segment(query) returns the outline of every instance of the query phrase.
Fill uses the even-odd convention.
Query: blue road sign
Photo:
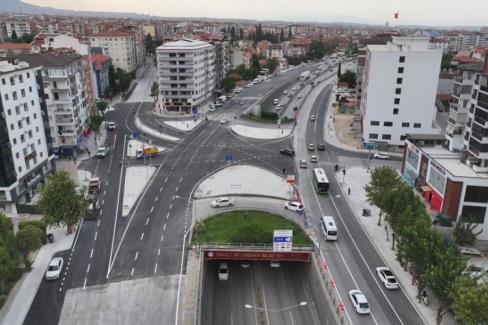
[[[140,135],[141,134],[137,131],[136,131],[132,133],[132,138],[138,138]]]
[[[290,242],[292,241],[291,237],[273,237],[273,242]]]
[[[233,160],[233,156],[231,154],[227,154],[226,156],[225,154],[225,161],[232,161]]]

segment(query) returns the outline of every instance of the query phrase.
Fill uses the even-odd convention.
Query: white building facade
[[[109,55],[115,68],[120,68],[125,71],[128,72],[136,71],[139,67],[138,52],[137,48],[138,44],[136,36],[134,33],[126,31],[111,31],[107,32],[102,32],[95,34],[89,36],[91,48],[100,48],[99,54]]]
[[[167,111],[188,112],[194,111],[210,100],[215,87],[215,51],[214,46],[206,42],[188,39],[183,39],[178,41],[164,44],[157,49],[158,70],[159,84],[159,91]]]
[[[0,211],[4,211],[16,213],[16,203],[29,203],[37,191],[39,184],[43,182],[46,176],[53,171],[52,157],[48,156],[47,140],[43,121],[43,117],[36,79],[36,70],[27,63],[12,60],[10,61],[0,61],[0,191]]]
[[[31,30],[30,23],[27,21],[11,20],[8,20],[0,22],[0,30],[2,38],[2,39],[11,38],[14,31],[18,38],[19,38],[25,34],[31,34]]]
[[[429,49],[429,38],[415,37],[393,37],[391,42],[385,45],[367,45],[366,60],[362,82],[361,110],[364,142],[368,143],[372,142],[390,145],[403,145],[406,133],[413,134],[417,133],[428,134],[441,132],[434,125],[436,111],[435,102],[442,53],[442,49]]]

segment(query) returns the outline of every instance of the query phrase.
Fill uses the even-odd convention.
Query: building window
[[[13,144],[16,145],[17,143],[17,139],[15,138],[13,138]]]
[[[406,139],[406,135],[401,135],[400,137],[400,141],[404,141]]]
[[[374,133],[370,133],[369,136],[370,139],[378,139],[378,134]]]
[[[463,205],[462,213],[461,216],[461,220],[476,223],[483,224],[485,219],[486,207]]]
[[[413,126],[415,128],[421,128],[421,123],[414,123]]]
[[[10,83],[11,85],[15,85],[14,77],[10,77]]]
[[[34,119],[38,118],[37,117],[36,113],[33,114]]]
[[[29,92],[32,92],[32,88],[33,87],[29,86]]]
[[[22,143],[26,142],[25,141],[25,137],[22,133],[20,137]]]
[[[23,77],[20,73],[19,78],[19,83],[23,83]]]
[[[400,94],[401,94],[402,89],[400,88],[396,88],[395,90],[395,94],[399,95]]]
[[[488,203],[488,187],[476,186],[469,186],[469,184],[466,188],[465,196],[464,201],[482,203]]]
[[[10,117],[11,113],[11,109],[7,109],[7,113]]]
[[[394,108],[393,111],[393,115],[397,115],[399,111],[399,109],[398,108]]]
[[[5,85],[6,83],[5,79],[3,77],[2,79],[2,85]]]
[[[400,105],[400,98],[395,98],[394,100],[394,104],[398,105],[399,103]]]
[[[19,165],[18,170],[19,173],[22,172],[22,166],[21,168]]]
[[[17,159],[21,157],[20,156],[19,152],[15,152],[17,153],[15,155]]]
[[[14,124],[11,124],[10,127],[11,130],[14,130]]]
[[[380,124],[380,122],[378,121],[371,121],[370,124],[372,126],[379,126]]]
[[[403,122],[402,125],[402,127],[407,128],[409,127],[409,122]]]
[[[399,59],[399,63],[404,63],[405,61],[405,56],[400,56]]]
[[[392,127],[393,126],[393,122],[389,121],[385,121],[384,124],[385,127]]]
[[[31,105],[34,106],[34,100],[31,100]]]
[[[5,94],[4,97],[6,101],[10,98],[9,97],[8,94]]]
[[[30,77],[30,73],[28,72],[27,71],[26,75],[29,80]]]
[[[389,134],[383,134],[382,136],[382,140],[390,140],[391,139],[391,135]]]
[[[397,82],[395,83],[399,84],[402,84],[403,82],[403,78],[397,78]]]
[[[25,89],[21,89],[21,97],[25,97],[26,95]]]
[[[23,125],[21,120],[19,120],[18,123],[18,127],[21,128],[22,128]]]
[[[404,72],[404,67],[398,67],[398,72],[399,74],[403,74]]]
[[[18,99],[17,94],[17,93],[15,90],[12,94],[13,100],[17,100]]]

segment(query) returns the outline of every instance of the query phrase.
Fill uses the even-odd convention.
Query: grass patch
[[[293,230],[293,244],[297,246],[311,246],[312,244],[309,238],[297,224],[278,215],[260,211],[241,210],[239,211],[232,211],[223,213],[207,219],[196,225],[192,240],[192,244],[207,243],[217,243],[221,244],[242,243],[257,243],[272,244],[273,231],[277,229],[289,229]],[[249,237],[252,240],[244,240]],[[238,241],[234,240],[238,237]]]

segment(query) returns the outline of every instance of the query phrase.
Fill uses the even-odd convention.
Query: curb
[[[293,132],[291,132],[286,136],[278,138],[274,138],[268,139],[259,138],[247,137],[239,134],[233,130],[232,129],[230,125],[228,128],[229,132],[238,137],[251,140],[264,141],[276,142],[281,141],[288,138],[292,136]]]

